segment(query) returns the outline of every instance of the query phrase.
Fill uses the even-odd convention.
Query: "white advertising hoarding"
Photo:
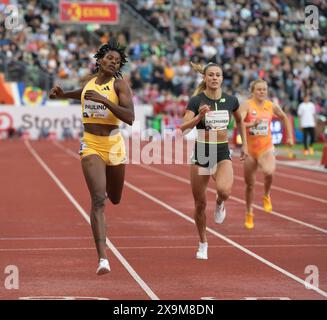
[[[13,106],[0,106],[0,133],[6,131],[11,127],[15,129],[15,130],[22,129],[29,134],[29,139],[37,139],[40,134],[41,128],[47,129],[50,133],[54,133],[58,139],[61,139],[64,128],[69,128],[76,139],[82,130],[81,107],[80,105],[74,105],[58,107],[58,106],[21,107]],[[135,121],[133,127],[139,131],[145,130],[145,115],[152,115],[152,106],[144,105],[137,105],[135,108]],[[132,129],[129,125],[121,124],[125,134],[131,135]]]
[[[82,129],[81,112],[80,107],[76,106],[56,107],[12,107],[0,106],[0,131],[5,131],[11,127],[17,130],[22,129],[26,132],[28,132],[31,139],[38,139],[42,127],[52,133],[55,133],[58,138],[62,137],[63,128],[69,128],[76,138]]]

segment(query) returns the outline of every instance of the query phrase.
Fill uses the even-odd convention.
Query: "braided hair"
[[[111,38],[109,42],[109,43],[102,45],[93,57],[96,58],[96,66],[94,72],[96,74],[99,70],[99,59],[103,58],[109,51],[116,51],[120,56],[121,57],[120,68],[114,75],[115,78],[122,78],[121,68],[128,62],[126,53],[125,52],[126,47],[121,46],[114,38]]]

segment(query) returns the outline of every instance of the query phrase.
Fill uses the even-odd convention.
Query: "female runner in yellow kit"
[[[277,116],[282,122],[286,129],[287,133],[287,145],[293,146],[293,140],[290,122],[282,109],[267,99],[268,87],[267,82],[261,79],[253,81],[250,85],[250,90],[253,96],[241,105],[241,113],[246,127],[246,131],[248,148],[248,156],[244,162],[244,177],[246,185],[245,197],[246,199],[246,212],[245,227],[251,229],[254,227],[252,205],[253,200],[256,171],[258,166],[262,169],[264,176],[264,189],[263,204],[265,212],[272,212],[272,206],[270,193],[275,167],[275,159],[270,126],[273,115]]]
[[[49,97],[53,99],[58,98],[68,98],[81,100],[82,106],[82,115],[84,130],[80,146],[80,155],[82,167],[91,198],[91,225],[99,259],[99,265],[96,273],[100,275],[110,272],[109,263],[106,252],[106,225],[104,213],[106,194],[113,204],[118,204],[121,198],[124,182],[126,157],[124,141],[119,129],[121,121],[131,125],[134,120],[134,108],[131,90],[125,81],[117,78],[122,77],[120,70],[127,61],[124,49],[113,39],[107,44],[102,45],[95,55],[96,61],[96,67],[95,74],[89,76],[88,81],[83,88],[65,93],[58,85],[51,89]]]

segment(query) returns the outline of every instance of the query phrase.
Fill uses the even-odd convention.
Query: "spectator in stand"
[[[44,0],[16,0],[22,19],[20,28],[16,30],[5,29],[0,17],[0,56],[5,56],[4,66],[18,61],[24,65],[27,63],[33,65],[33,71],[38,70],[51,75],[55,81],[59,78],[64,88],[69,89],[75,87],[79,80],[86,72],[85,68],[90,69],[94,68],[94,41],[106,42],[109,38],[116,36],[124,43],[129,43],[130,71],[139,70],[143,83],[141,89],[138,82],[133,82],[137,88],[135,92],[141,99],[147,83],[158,83],[160,92],[167,89],[165,70],[167,64],[162,57],[166,58],[173,70],[173,77],[169,79],[168,90],[177,96],[185,90],[189,93],[196,85],[190,70],[186,68],[184,61],[190,59],[198,63],[216,62],[222,66],[225,72],[224,86],[235,93],[245,93],[250,82],[259,78],[266,80],[276,92],[284,104],[288,103],[294,116],[297,112],[297,108],[302,99],[301,92],[310,92],[313,99],[326,108],[327,100],[324,88],[327,82],[327,39],[323,37],[325,13],[324,4],[321,0],[316,5],[320,6],[322,22],[318,30],[308,30],[303,27],[303,6],[298,6],[295,0],[284,1],[274,0],[252,1],[238,0],[233,1],[213,0],[183,0],[175,1],[174,13],[175,19],[175,47],[170,50],[171,44],[165,39],[152,41],[146,35],[131,37],[132,32],[124,30],[130,26],[123,26],[121,31],[112,32],[108,26],[102,26],[97,30],[87,33],[74,31],[74,26],[60,25],[55,18],[58,8],[54,1]],[[124,2],[131,5],[169,39],[168,18],[172,9],[170,1],[156,0],[125,0]],[[46,85],[38,76],[30,80],[36,85]],[[80,72],[80,63],[84,66]]]
[[[298,110],[299,121],[299,125],[302,129],[303,133],[303,137],[304,155],[309,155],[307,154],[313,155],[314,153],[313,145],[315,141],[316,114],[316,111],[314,103],[310,101],[310,97],[307,93],[304,97],[303,102],[299,105]],[[308,145],[308,138],[310,138],[310,141]]]

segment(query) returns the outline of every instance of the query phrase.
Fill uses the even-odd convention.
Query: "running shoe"
[[[226,216],[226,210],[224,204],[224,200],[219,206],[217,202],[216,203],[216,209],[214,215],[214,219],[217,224],[221,224],[224,220]]]
[[[311,146],[309,149],[309,153],[310,155],[314,155],[314,150]]]
[[[97,275],[102,275],[106,274],[110,272],[110,267],[108,259],[105,259],[101,258],[99,264],[98,268],[96,272]]]
[[[267,212],[271,212],[272,210],[272,205],[270,196],[263,196],[263,203],[264,211]]]
[[[247,213],[246,214],[245,223],[245,227],[248,229],[253,229],[254,227],[254,221],[253,223],[254,214],[251,212]]]
[[[199,259],[205,260],[208,259],[208,252],[207,254],[208,248],[208,244],[207,242],[203,243],[200,242],[199,245],[198,250],[196,254],[196,258]]]

